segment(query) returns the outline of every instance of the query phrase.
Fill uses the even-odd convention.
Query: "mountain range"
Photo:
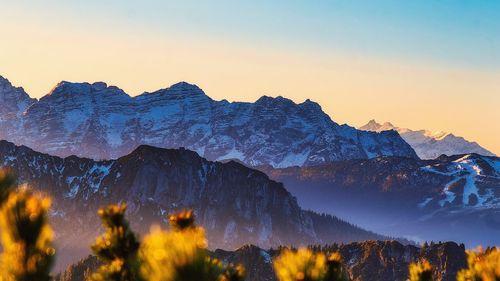
[[[74,156],[63,158],[36,152],[24,146],[17,146],[6,141],[0,141],[0,166],[8,167],[18,176],[21,183],[52,197],[51,220],[55,230],[59,256],[63,266],[88,254],[88,247],[100,231],[100,223],[97,214],[97,209],[111,203],[123,202],[128,204],[128,214],[133,228],[142,234],[147,233],[151,225],[166,223],[167,214],[184,209],[193,209],[200,224],[205,227],[210,248],[234,249],[248,243],[266,247],[282,245],[293,245],[361,241],[369,239],[387,239],[388,237],[369,232],[329,215],[322,215],[301,209],[296,200],[281,184],[270,179],[263,173],[232,161],[227,163],[213,162],[201,158],[197,153],[183,149],[163,149],[142,145],[130,154],[115,160],[96,161]]]
[[[456,136],[451,133],[441,132],[443,131],[433,132],[426,130],[414,130],[396,127],[388,121],[382,124],[378,123],[374,120],[371,120],[366,124],[358,129],[363,130],[377,132],[389,131],[393,130],[398,132],[403,139],[412,147],[420,158],[425,159],[434,159],[443,154],[450,156],[460,154],[467,154],[474,153],[487,156],[496,156],[495,154],[479,145],[478,143],[469,141],[460,136]]]
[[[455,277],[458,271],[466,267],[466,256],[464,247],[452,242],[431,244],[426,246],[420,247],[409,245],[403,245],[395,241],[365,241],[339,245],[328,245],[320,247],[314,247],[315,250],[330,251],[339,251],[343,258],[343,265],[350,279],[358,281],[378,281],[382,280],[401,281],[406,281],[408,277],[408,267],[411,262],[416,262],[425,259],[431,262],[434,266],[433,273],[434,280],[449,281],[456,281]],[[251,245],[246,245],[234,251],[217,250],[212,252],[211,255],[227,263],[242,263],[247,271],[246,281],[277,281],[272,265],[272,260],[280,253],[280,249],[271,249],[267,250]],[[54,280],[58,281],[84,281],[100,264],[96,257],[90,256],[70,266]]]
[[[453,240],[468,246],[500,244],[500,159],[477,144],[449,134],[396,128],[390,123],[378,124],[374,120],[359,129],[335,123],[316,103],[309,100],[299,104],[282,97],[262,97],[253,103],[214,101],[195,85],[182,82],[165,89],[132,97],[119,88],[102,83],[81,83],[61,82],[47,95],[38,100],[0,76],[0,140],[0,166],[8,167],[19,176],[20,182],[52,197],[54,203],[51,213],[62,267],[88,254],[88,246],[101,230],[97,215],[98,208],[110,203],[126,202],[132,227],[142,234],[148,232],[151,224],[164,224],[168,213],[186,208],[193,209],[200,224],[206,228],[210,248],[234,249],[248,243],[267,248],[282,245],[295,245],[336,243],[404,237],[402,243]],[[362,251],[354,249],[353,259]],[[406,255],[413,250],[404,249]]]
[[[282,97],[274,98],[263,96],[254,103],[240,102],[216,101],[210,98],[197,86],[183,82],[164,89],[131,97],[119,88],[100,82],[94,84],[61,82],[48,94],[39,100],[33,99],[21,88],[17,88],[4,78],[0,78],[0,100],[6,100],[4,109],[0,110],[0,138],[43,152],[63,157],[74,155],[95,159],[114,159],[128,154],[138,146],[144,144],[164,148],[177,148],[184,147],[197,152],[201,156],[209,160],[219,160],[236,159],[250,166],[269,165],[275,167],[308,166],[348,159],[366,159],[384,155],[417,158],[416,152],[395,132],[368,132],[335,123],[321,108],[318,104],[309,100],[299,104]]]
[[[273,179],[284,183],[287,189],[295,196],[302,207],[320,212],[333,213],[349,221],[376,231],[420,241],[455,241],[464,242],[469,247],[480,245],[500,245],[500,158],[475,154],[448,156],[443,155],[433,160],[423,160],[400,157],[381,157],[370,159],[349,160],[311,167],[292,167],[281,169],[276,169],[268,166],[259,168]]]

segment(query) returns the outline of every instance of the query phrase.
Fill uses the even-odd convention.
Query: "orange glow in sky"
[[[56,19],[14,8],[0,12],[2,41],[0,45],[0,74],[17,86],[23,86],[32,97],[40,98],[61,80],[80,82],[104,81],[122,88],[131,95],[167,87],[176,82],[185,81],[199,85],[213,100],[254,101],[263,95],[288,97],[299,103],[308,98],[319,103],[334,121],[360,127],[369,120],[388,121],[400,127],[451,132],[477,143],[500,155],[500,68],[481,68],[450,64],[440,61],[432,62],[409,57],[396,57],[340,51],[319,46],[297,46],[263,41],[239,40],[201,34],[180,34],[171,30],[165,31],[137,26],[120,28],[111,23],[102,27],[98,24],[67,21],[63,24]]]

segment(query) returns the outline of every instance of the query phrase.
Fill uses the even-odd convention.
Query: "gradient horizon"
[[[3,41],[0,45],[0,73],[15,85],[24,87],[32,97],[41,97],[62,80],[80,82],[104,81],[122,88],[131,95],[167,87],[181,80],[199,85],[211,98],[235,101],[254,101],[263,95],[288,97],[300,103],[308,98],[319,103],[336,122],[359,126],[371,119],[381,122],[388,121],[400,127],[450,132],[472,140],[500,156],[500,1],[397,1],[393,0],[373,1],[220,1],[119,1],[115,0],[67,1],[22,1],[9,2],[0,0],[1,30]]]

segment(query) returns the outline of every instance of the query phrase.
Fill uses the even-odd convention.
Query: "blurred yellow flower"
[[[175,280],[176,272],[183,267],[199,264],[199,267],[203,267],[206,261],[205,250],[207,243],[203,228],[197,227],[193,227],[180,231],[164,231],[158,228],[154,228],[150,234],[145,237],[140,249],[139,253],[141,261],[141,274],[151,281]]]
[[[302,248],[295,252],[286,248],[279,257],[274,262],[274,266],[277,277],[281,281],[303,281],[323,280],[327,273],[326,258],[325,254],[321,253],[313,253],[310,249]]]
[[[2,206],[0,212],[0,226],[2,230],[2,245],[4,250],[1,256],[0,269],[0,275],[3,280],[37,280],[42,281],[50,279],[50,269],[54,260],[55,250],[52,245],[53,236],[53,232],[47,221],[48,217],[47,213],[50,206],[50,199],[36,196],[30,191],[26,189],[10,192]]]
[[[479,247],[476,251],[467,251],[468,259],[468,268],[463,270],[458,273],[457,278],[458,281],[496,281],[500,280],[500,250],[497,248],[492,248],[485,251]]]
[[[411,263],[409,267],[409,281],[431,281],[432,279],[432,267],[430,263],[426,260],[425,259],[420,262],[416,263]]]

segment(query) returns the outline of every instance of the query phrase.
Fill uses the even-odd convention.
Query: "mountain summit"
[[[477,143],[466,140],[462,137],[456,136],[450,133],[440,131],[434,132],[427,130],[420,130],[416,131],[406,128],[399,128],[388,122],[381,124],[373,120],[371,120],[366,124],[358,129],[363,130],[377,132],[381,132],[393,130],[398,132],[405,141],[410,144],[420,158],[425,159],[433,159],[438,157],[443,154],[450,156],[451,155],[476,153],[487,156],[496,156],[495,154],[482,147]]]
[[[349,126],[336,124],[316,103],[309,100],[299,104],[283,97],[262,97],[254,103],[219,101],[212,100],[198,86],[181,82],[164,89],[131,97],[119,88],[102,83],[81,83],[61,82],[51,93],[36,101],[31,101],[28,108],[24,107],[9,106],[9,110],[15,113],[17,125],[0,128],[0,135],[15,143],[28,146],[36,150],[64,157],[71,155],[100,159],[118,158],[129,153],[139,145],[146,144],[164,148],[187,148],[210,160],[238,160],[250,166],[269,165],[275,167],[308,166],[348,159],[365,159],[380,156],[398,156],[417,158],[416,152],[395,132],[371,132],[361,131]],[[13,114],[0,115],[1,120]]]

